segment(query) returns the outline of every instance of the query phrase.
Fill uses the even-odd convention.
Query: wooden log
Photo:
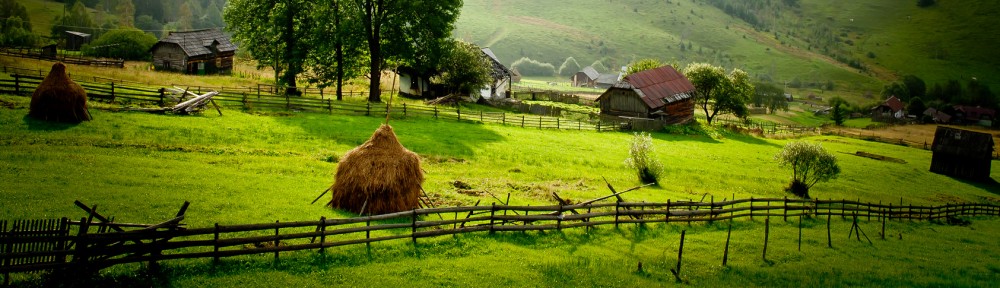
[[[722,266],[726,266],[727,264],[730,242],[732,227],[732,221],[730,221],[728,227],[728,229],[726,241],[724,252],[724,256],[722,262]]]
[[[762,258],[765,262],[767,261],[766,256],[767,249],[769,236],[769,219],[765,219],[765,235],[763,249]]]
[[[677,264],[675,269],[671,269],[671,271],[675,278],[678,283],[682,282],[682,280],[680,276],[683,252],[683,247],[686,231],[687,230],[682,230],[678,252],[678,257]]]

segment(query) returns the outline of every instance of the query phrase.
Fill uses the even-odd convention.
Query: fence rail
[[[29,48],[0,48],[0,55],[12,56],[14,57],[43,60],[58,61],[71,64],[96,66],[103,67],[112,67],[123,68],[125,60],[121,59],[102,59],[68,55],[63,53],[46,54],[43,49]]]
[[[799,125],[780,124],[769,122],[750,120],[744,120],[727,117],[717,117],[714,121],[719,124],[726,125],[732,125],[746,130],[757,131],[763,134],[797,134],[819,132],[819,127]]]
[[[277,222],[256,224],[224,225],[216,224],[211,227],[182,229],[175,226],[184,216],[156,225],[103,223],[84,218],[78,221],[62,220],[29,220],[13,221],[15,227],[7,227],[8,221],[0,222],[1,271],[6,274],[19,272],[84,267],[99,269],[125,263],[152,262],[175,259],[209,258],[217,260],[223,257],[271,253],[277,258],[281,252],[304,250],[323,250],[331,247],[373,243],[402,239],[416,243],[418,239],[465,233],[486,232],[550,230],[625,224],[710,222],[744,218],[783,218],[806,216],[837,216],[880,221],[929,220],[963,216],[1000,216],[1000,205],[972,203],[931,206],[873,203],[850,200],[804,200],[781,198],[751,198],[745,199],[703,202],[683,201],[668,201],[664,203],[630,202],[613,202],[541,206],[519,206],[509,205],[467,206],[423,209],[380,215],[340,219],[321,218],[317,221]],[[110,226],[138,229],[129,231],[111,232]],[[22,230],[18,225],[37,228]]]

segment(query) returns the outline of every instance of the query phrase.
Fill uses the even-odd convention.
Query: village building
[[[481,49],[486,65],[488,65],[492,81],[481,89],[479,97],[490,100],[497,99],[509,98],[513,79],[513,75],[512,71],[502,64],[490,48],[486,47]]]
[[[936,173],[956,177],[977,180],[985,180],[990,179],[992,157],[994,150],[994,142],[991,134],[939,126],[936,131],[932,149],[933,153],[930,171]]]
[[[671,66],[662,67],[639,72],[630,75],[614,85],[597,98],[602,115],[654,119],[658,120],[665,124],[672,124],[687,123],[693,119],[694,111],[694,97],[695,88],[689,80]]]
[[[221,29],[214,28],[208,29],[179,32],[171,32],[157,43],[150,49],[155,69],[160,70],[170,70],[181,71],[187,74],[227,74],[231,72],[233,67],[233,58],[237,49],[228,36],[222,33]]]
[[[975,106],[957,105],[953,107],[957,118],[959,119],[962,124],[973,124],[987,127],[991,127],[996,118],[996,111],[992,109]]]
[[[898,121],[905,118],[904,105],[900,99],[894,96],[891,96],[882,103],[872,109],[872,121],[889,122]]]
[[[434,73],[423,73],[417,69],[406,66],[400,66],[396,72],[399,78],[399,92],[401,95],[413,98],[430,98],[435,96],[432,89],[432,84],[430,79]]]
[[[594,87],[597,81],[600,76],[600,73],[596,69],[591,66],[587,66],[580,71],[576,73],[570,77],[571,85],[575,87]]]
[[[91,34],[81,32],[73,31],[64,31],[64,33],[66,38],[65,43],[65,50],[72,51],[79,51],[82,47],[82,46],[91,42],[92,38]]]
[[[600,74],[595,83],[594,88],[601,89],[606,89],[610,88],[619,81],[621,81],[623,73],[609,73],[605,74]]]

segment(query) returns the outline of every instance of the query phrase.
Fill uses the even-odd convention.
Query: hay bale
[[[90,120],[90,116],[87,110],[87,95],[83,88],[78,84],[72,81],[67,74],[65,65],[58,62],[52,66],[50,72],[33,93],[30,105],[29,116],[39,120],[60,122],[77,123]]]
[[[418,209],[422,183],[424,179],[419,156],[401,145],[390,125],[381,125],[368,141],[344,154],[338,165],[332,190],[332,200],[327,205],[361,214],[364,208],[364,214],[383,214]]]

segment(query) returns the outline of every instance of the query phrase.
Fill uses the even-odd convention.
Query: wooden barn
[[[65,49],[69,51],[79,51],[84,44],[89,44],[91,40],[91,34],[81,32],[73,31],[64,31],[66,41],[65,44]]]
[[[990,134],[939,126],[936,131],[932,149],[933,153],[930,171],[936,173],[956,177],[977,180],[985,180],[990,179],[992,155],[994,150],[994,143],[993,138]]]
[[[894,96],[891,96],[878,106],[872,108],[872,121],[890,122],[905,118],[904,105],[900,99]]]
[[[691,82],[679,72],[669,65],[632,74],[614,85],[597,98],[602,115],[655,119],[659,120],[666,124],[672,124],[687,123],[693,119],[695,102],[693,98],[695,89]]]
[[[232,70],[234,57],[237,47],[231,43],[230,38],[222,33],[221,29],[214,28],[200,30],[180,32],[171,32],[157,43],[151,49],[154,67],[159,70],[170,70],[181,71],[188,74],[229,74]]]
[[[587,66],[580,71],[574,74],[570,79],[572,86],[577,87],[594,87],[597,81],[600,76],[599,72],[591,66]]]

